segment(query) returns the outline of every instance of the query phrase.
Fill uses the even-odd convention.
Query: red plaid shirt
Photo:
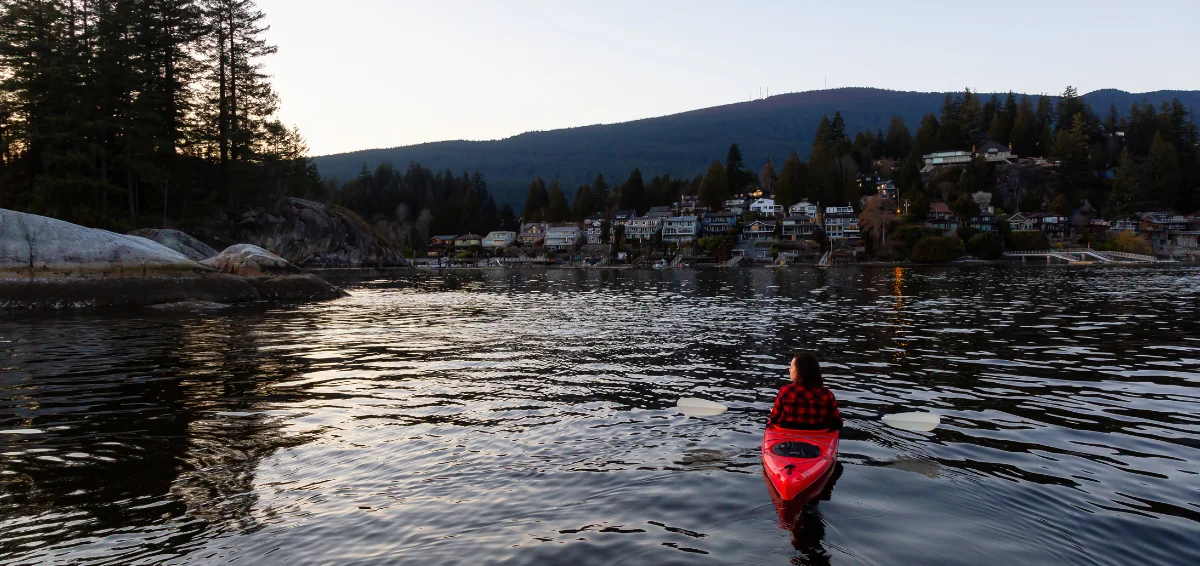
[[[785,428],[805,428],[812,429],[829,426],[841,419],[836,400],[832,392],[826,388],[807,389],[796,383],[788,383],[780,389],[769,417],[768,424]]]

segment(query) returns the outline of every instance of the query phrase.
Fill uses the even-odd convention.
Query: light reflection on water
[[[792,270],[463,272],[419,278],[348,280],[351,298],[316,305],[242,308],[192,316],[119,311],[0,318],[0,429],[24,431],[0,437],[0,563],[224,562],[239,557],[252,563],[513,562],[656,563],[1029,563],[1200,563],[1200,467],[1194,455],[1200,446],[1200,268],[988,267]],[[792,533],[782,530],[759,471],[758,446],[766,411],[786,372],[787,352],[799,346],[818,350],[850,425],[841,446],[845,467],[830,497]],[[870,416],[926,409],[943,414],[943,425],[931,434],[889,430]],[[682,395],[719,400],[732,408],[718,417],[688,418],[673,408]]]

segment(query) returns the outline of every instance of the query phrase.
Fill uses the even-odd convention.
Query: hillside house
[[[860,235],[857,215],[853,213],[851,207],[828,207],[822,222],[823,229],[830,240],[845,240],[852,245],[857,245]],[[831,209],[837,209],[839,212],[827,212]],[[844,212],[847,208],[851,212]]]
[[[805,215],[815,219],[818,215],[818,206],[810,203],[806,200],[803,200],[790,206],[788,210],[790,215]]]
[[[982,157],[988,162],[1014,164],[1018,161],[1018,156],[1012,150],[1011,144],[1005,146],[995,141],[989,140],[975,148],[975,155]]]
[[[754,212],[762,216],[772,217],[779,214],[782,214],[784,209],[782,205],[776,205],[774,199],[768,198],[759,198],[750,205],[750,211]]]
[[[516,232],[510,231],[493,231],[486,235],[483,240],[483,245],[488,248],[501,249],[513,245],[516,241],[517,236]]]
[[[973,158],[972,152],[957,150],[955,151],[949,151],[937,152],[923,155],[924,163],[926,167],[952,165],[961,165],[970,163]]]
[[[700,222],[697,216],[691,215],[675,217],[661,219],[662,223],[662,241],[668,243],[673,243],[678,245],[689,244],[695,241],[698,237],[700,230]]]
[[[532,247],[540,245],[544,242],[546,232],[548,228],[548,224],[544,223],[525,223],[522,227],[517,240],[519,245],[526,247]]]
[[[668,218],[674,216],[674,213],[669,206],[658,206],[654,207],[651,207],[645,216],[652,218]]]
[[[947,204],[943,202],[936,202],[931,205],[929,215],[926,223],[929,227],[941,230],[946,233],[957,230],[960,225],[960,220],[951,210]]]
[[[628,241],[646,242],[650,241],[660,234],[663,220],[662,218],[655,218],[647,216],[632,219],[625,224],[624,238]]]
[[[461,251],[467,250],[473,246],[482,246],[482,237],[476,234],[470,233],[458,236],[454,240],[454,246],[456,250]]]
[[[774,240],[774,233],[777,223],[775,220],[756,220],[745,225],[742,232],[742,241],[758,242]]]
[[[808,240],[812,239],[817,227],[811,216],[803,214],[786,216],[782,221],[781,232],[781,239],[794,242]]]
[[[1007,217],[1011,230],[1016,231],[1031,231],[1036,229],[1036,223],[1025,214],[1019,212]]]
[[[702,222],[702,232],[705,237],[719,236],[727,233],[731,230],[736,229],[737,221],[737,216],[731,212],[706,213]]]
[[[544,242],[544,246],[547,251],[566,251],[575,249],[579,244],[583,236],[582,232],[578,226],[568,226],[566,227],[553,227],[548,229],[545,233]]]
[[[605,220],[600,217],[590,217],[583,222],[583,228],[585,236],[585,240],[588,245],[596,245],[609,243],[602,241],[601,237]],[[611,225],[609,237],[611,238]]]
[[[427,247],[427,257],[440,257],[453,250],[454,246],[455,235],[436,235],[431,238]]]

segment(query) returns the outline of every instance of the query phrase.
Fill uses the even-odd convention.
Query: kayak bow
[[[819,492],[836,464],[839,438],[839,431],[815,431],[795,430],[767,427],[762,444],[762,454],[764,473],[776,496],[785,501],[810,499]]]

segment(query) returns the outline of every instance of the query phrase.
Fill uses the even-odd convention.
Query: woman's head
[[[814,388],[823,386],[823,380],[818,359],[811,351],[803,350],[796,350],[793,355],[790,368],[790,375],[792,380],[796,383],[806,388]]]

